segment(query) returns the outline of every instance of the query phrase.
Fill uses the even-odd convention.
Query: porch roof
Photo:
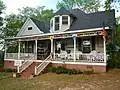
[[[95,31],[99,31],[103,30],[103,26],[102,28],[98,28],[88,29],[78,30],[70,31],[62,32],[48,33],[43,34],[39,35],[41,34],[37,35],[26,36],[16,37],[9,37],[4,40],[15,40],[28,38],[39,37],[44,37],[57,35],[62,34],[72,34],[86,32],[90,32],[91,30],[91,32]],[[105,29],[109,29],[109,27],[105,27]]]

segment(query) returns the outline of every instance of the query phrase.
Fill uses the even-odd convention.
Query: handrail
[[[29,59],[28,59],[22,64],[22,66],[19,67],[19,72],[18,73],[21,73],[22,71],[25,70],[33,61],[29,62],[29,60],[31,60],[36,55],[36,53],[33,54],[33,56],[30,57]],[[28,62],[29,62],[29,63]],[[27,64],[27,65],[26,65]]]
[[[51,56],[50,54],[41,64],[36,68],[39,68],[46,60],[47,62],[47,58],[48,60]]]
[[[28,61],[32,59],[36,54],[35,52],[33,55],[34,56],[32,56],[26,60],[25,61],[22,65],[26,63]]]
[[[35,75],[38,75],[49,63],[50,62],[46,62],[51,56],[50,54],[41,64],[36,67],[35,65]],[[42,67],[41,68],[41,66],[42,66]]]

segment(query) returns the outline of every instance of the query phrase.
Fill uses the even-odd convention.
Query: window
[[[53,20],[51,20],[50,25],[50,27],[53,27]]]
[[[99,47],[103,47],[103,38],[104,37],[100,36],[98,37],[97,38],[97,46]]]
[[[32,27],[28,27],[28,30],[32,30]]]
[[[62,24],[68,24],[68,16],[62,16]]]
[[[55,17],[55,31],[59,30],[59,20],[60,22],[59,18],[60,17]]]
[[[82,40],[82,52],[85,53],[90,53],[91,51],[91,47],[90,49],[91,45],[90,38],[86,38]]]

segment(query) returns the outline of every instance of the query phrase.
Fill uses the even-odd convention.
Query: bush
[[[89,75],[94,73],[92,69],[91,71],[84,71],[84,74]]]
[[[6,72],[12,72],[13,70],[9,68],[3,70]]]
[[[55,67],[53,67],[52,70],[52,72],[56,72],[57,68]]]
[[[79,70],[72,69],[68,69],[64,67],[60,66],[56,67],[50,67],[49,66],[48,71],[51,72],[58,74],[70,74],[68,75],[77,74],[83,74],[83,72]]]
[[[72,69],[68,69],[68,74],[71,75],[73,74],[73,70]]]
[[[77,74],[82,74],[84,73],[80,70],[77,70]]]

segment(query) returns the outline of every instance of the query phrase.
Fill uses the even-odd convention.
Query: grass
[[[6,73],[0,73],[0,79],[2,79],[10,77],[12,75],[9,73],[10,74]]]
[[[0,90],[114,90],[112,89],[117,90],[119,90],[120,86],[120,69],[113,69],[106,73],[96,74],[87,75],[83,74],[78,75],[74,75],[60,74],[60,75],[52,73],[47,73],[37,76],[32,79],[28,79],[14,78],[11,77],[5,78],[0,79]],[[12,74],[6,73],[4,73],[3,76],[7,74],[12,76]],[[2,78],[2,75],[1,76]]]

